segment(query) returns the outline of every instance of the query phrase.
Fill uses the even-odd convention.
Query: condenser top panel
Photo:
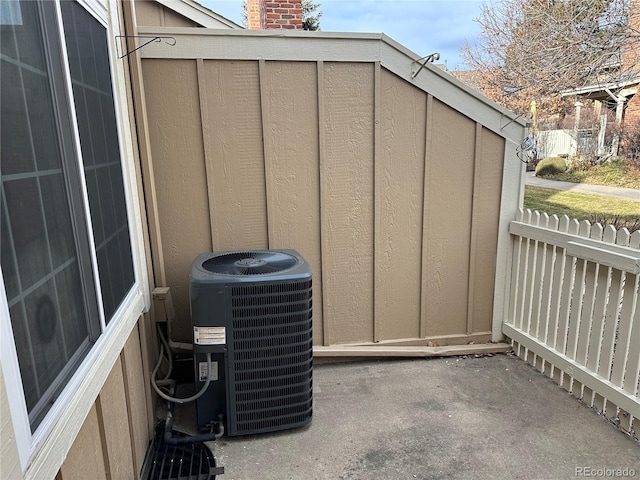
[[[309,266],[299,253],[294,250],[248,250],[244,251],[214,252],[201,254],[194,260],[191,271],[191,281],[197,283],[227,283],[264,281],[268,279],[277,280],[290,280],[298,278],[308,278],[311,274]]]

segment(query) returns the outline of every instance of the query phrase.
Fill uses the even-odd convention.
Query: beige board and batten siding
[[[188,289],[189,279],[189,268],[193,260],[198,254],[212,249],[206,172],[199,99],[197,87],[197,67],[195,61],[158,60],[153,62],[142,62],[142,70],[144,79],[154,78],[152,82],[144,82],[151,154],[154,159],[153,167],[159,223],[156,227],[162,239],[163,254],[169,257],[164,262],[164,270],[168,285],[172,287],[174,305],[182,322],[175,325],[174,336],[192,341],[187,326],[189,311]],[[162,162],[156,162],[155,158],[163,158]]]
[[[111,371],[95,402],[83,424],[57,476],[58,480],[91,479],[124,479],[138,478],[143,464],[149,442],[149,432],[146,394],[147,390],[142,364],[141,343],[138,326],[132,332]]]
[[[260,70],[265,79],[261,87],[262,121],[264,128],[264,155],[268,161],[265,165],[267,203],[279,207],[268,209],[268,245],[272,248],[300,248],[305,259],[311,266],[314,276],[314,293],[316,300],[322,297],[321,226],[316,213],[320,210],[320,189],[318,107],[318,96],[306,93],[317,91],[318,79],[316,64],[312,62],[259,62]],[[314,314],[318,319],[323,317],[322,301],[315,301]],[[323,341],[322,328],[316,328],[313,336],[320,345]],[[305,145],[304,150],[296,147],[301,144]]]
[[[484,126],[481,105],[474,96],[470,115],[461,113],[455,96],[472,96],[453,81],[448,93],[444,78],[427,67],[420,75],[438,77],[427,82],[439,96],[398,74],[379,61],[369,37],[363,39],[370,62],[362,59],[331,61],[324,58],[341,57],[354,48],[350,39],[341,39],[328,55],[317,54],[316,61],[299,59],[300,51],[294,44],[273,54],[279,59],[198,58],[211,38],[182,35],[177,40],[186,43],[179,52],[159,47],[142,54],[144,86],[150,121],[150,132],[164,260],[178,316],[174,332],[177,340],[190,341],[188,279],[191,262],[199,252],[263,248],[295,248],[310,262],[314,275],[314,341],[315,345],[367,344],[371,343],[419,345],[481,343],[491,340],[495,277],[506,152],[506,138],[500,134],[503,123],[522,133],[523,128],[500,111]],[[254,58],[280,45],[282,38],[258,34],[246,48],[263,45]],[[210,56],[221,55],[218,45],[212,44]],[[305,36],[298,47],[315,43]]]
[[[243,27],[230,20],[215,13],[196,2],[192,0],[135,0],[134,6],[137,26],[189,27],[199,27],[229,29],[242,29]]]
[[[318,93],[322,101],[323,111],[320,120],[322,155],[320,159],[321,225],[322,279],[324,296],[314,302],[323,301],[324,315],[319,319],[314,315],[315,325],[322,322],[326,336],[325,344],[369,342],[374,340],[373,312],[374,308],[374,232],[373,227],[374,171],[373,167],[374,141],[374,63],[324,63],[321,67],[321,82]]]
[[[154,0],[136,0],[135,5],[137,25],[142,26],[191,27],[201,27],[197,23],[179,14],[172,10],[165,7]]]
[[[421,336],[421,276],[423,224],[425,169],[427,94],[384,69],[380,68],[375,95],[381,107],[376,110],[375,131],[375,224],[375,341],[392,340],[396,338],[416,338]],[[395,318],[395,323],[387,322],[386,318]]]

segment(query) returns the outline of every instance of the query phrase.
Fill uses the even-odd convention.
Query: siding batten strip
[[[95,403],[97,416],[97,420],[98,428],[100,436],[100,441],[105,471],[105,475],[108,480],[112,480],[111,465],[111,461],[109,457],[108,447],[107,440],[107,436],[104,423],[105,422],[103,409],[102,406],[101,395],[98,395]]]
[[[469,335],[473,332],[473,326],[475,301],[475,284],[477,253],[477,229],[479,228],[478,221],[476,217],[478,213],[478,196],[476,193],[476,189],[481,187],[480,183],[480,166],[482,154],[482,125],[476,122],[475,135],[475,146],[473,164],[472,194],[471,201],[471,222],[469,254],[468,288],[466,333]]]
[[[374,239],[373,250],[374,261],[373,282],[373,299],[374,303],[373,312],[374,317],[373,328],[373,338],[374,342],[380,341],[381,324],[384,320],[379,318],[381,310],[377,304],[381,298],[378,291],[378,281],[381,277],[379,270],[382,268],[378,253],[382,251],[381,246],[381,209],[379,204],[382,200],[382,188],[381,181],[384,173],[380,171],[381,165],[379,156],[381,152],[380,125],[381,105],[381,66],[378,60],[374,65],[374,134],[373,157],[374,167],[373,171],[374,193],[374,214],[373,235]]]
[[[432,141],[433,96],[428,94],[426,100],[426,107],[425,122],[426,126],[425,143],[425,155],[423,205],[422,226],[422,258],[420,266],[421,273],[420,314],[420,337],[424,338],[428,336],[427,314],[427,305],[428,299],[427,284],[425,276],[425,265],[428,260],[428,233],[426,230],[428,226],[429,203],[430,171],[430,148]]]
[[[274,219],[271,212],[269,199],[274,196],[270,194],[270,190],[273,186],[273,182],[269,174],[269,163],[273,158],[273,153],[266,138],[265,129],[269,121],[265,106],[267,102],[264,83],[265,69],[265,59],[259,59],[258,64],[258,85],[260,98],[261,132],[263,152],[263,162],[265,185],[265,205],[267,222],[266,224],[268,248],[273,248],[275,243],[272,234],[272,228],[274,224]]]
[[[130,437],[130,444],[132,460],[134,471],[139,473],[142,469],[142,465],[137,465],[137,460],[135,442],[135,437],[136,437],[133,418],[131,416],[132,401],[130,397],[130,392],[127,371],[127,361],[125,352],[123,350],[120,355],[121,363],[121,367],[123,378],[123,383],[125,394],[125,400],[127,407],[128,428]]]
[[[136,450],[136,435],[134,423],[134,420],[131,415],[135,403],[132,397],[131,389],[129,385],[128,369],[129,367],[127,360],[127,356],[123,348],[120,354],[121,366],[123,378],[123,382],[125,391],[125,400],[127,407],[127,412],[131,449],[132,460],[134,471],[139,473],[142,469],[142,465],[138,465]]]
[[[116,480],[132,478],[136,478],[137,474],[134,466],[131,431],[131,420],[134,415],[128,408],[127,399],[128,392],[125,387],[125,382],[122,361],[125,355],[122,351],[119,359],[112,368],[102,389],[95,402],[97,417],[97,425],[102,442],[102,450],[105,467],[105,478]],[[81,478],[88,478],[87,473],[83,471],[81,466]],[[138,406],[145,406],[144,402],[139,402]]]
[[[318,124],[318,178],[317,188],[318,214],[317,221],[319,222],[318,229],[318,241],[319,255],[321,268],[320,272],[314,272],[314,277],[316,277],[315,283],[319,283],[321,286],[320,293],[321,291],[320,301],[317,300],[317,289],[314,289],[314,296],[317,302],[322,305],[322,314],[319,320],[322,322],[322,345],[328,345],[326,338],[327,324],[328,323],[325,319],[324,286],[324,273],[322,267],[324,264],[322,257],[323,253],[322,234],[322,222],[321,218],[322,206],[322,183],[321,174],[322,152],[323,146],[321,141],[323,129],[320,126],[320,110],[321,106],[320,99],[320,92],[321,90],[319,82],[320,75],[319,72],[322,66],[322,62],[315,62],[316,74],[316,92]],[[319,321],[314,314],[313,322]]]
[[[317,86],[318,104],[319,166],[319,184],[320,208],[320,256],[322,265],[326,265],[326,257],[325,240],[323,227],[326,223],[325,216],[326,209],[323,204],[325,199],[323,191],[323,186],[326,181],[326,173],[324,170],[326,163],[326,134],[323,126],[325,121],[324,76],[324,61],[317,61]],[[328,313],[329,312],[328,297],[329,288],[327,276],[323,274],[321,279],[323,295],[322,301],[323,311],[323,345],[327,346],[331,344],[331,335],[330,328],[331,320]]]
[[[206,103],[205,79],[206,75],[204,69],[204,61],[201,57],[196,60],[196,65],[198,93],[198,97],[201,121],[202,129],[203,152],[205,165],[208,202],[210,230],[212,249],[215,250],[214,239],[214,224],[213,213],[211,208],[214,204],[212,179],[214,178],[213,173],[212,159],[210,153],[213,149],[211,142],[210,128],[209,123],[210,118]]]

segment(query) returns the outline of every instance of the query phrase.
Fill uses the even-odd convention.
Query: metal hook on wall
[[[126,39],[128,38],[149,39],[149,40],[135,48],[129,51],[128,51],[117,58],[121,59],[129,55],[135,51],[140,49],[145,46],[155,41],[158,42],[165,40],[168,45],[173,46],[177,43],[175,38],[170,36],[149,36],[127,35],[119,35],[115,38],[122,38]],[[169,42],[172,41],[172,43]]]
[[[432,62],[439,60],[440,56],[440,54],[436,52],[424,57],[423,57],[417,60],[414,60],[413,63],[415,63],[420,64],[420,68],[416,71],[412,73],[411,78],[414,79],[422,70],[426,65],[427,63]]]

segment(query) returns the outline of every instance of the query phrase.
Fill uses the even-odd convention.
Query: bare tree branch
[[[638,75],[638,52],[640,48],[640,37],[634,17],[640,14],[635,7],[630,9],[630,1],[637,6],[636,0],[503,0],[483,4],[478,20],[481,28],[480,41],[475,45],[464,45],[462,52],[466,65],[478,72],[484,93],[494,100],[516,111],[526,111],[531,101],[537,100],[539,108],[559,112],[566,108],[566,102],[560,98],[559,91],[619,81]]]

